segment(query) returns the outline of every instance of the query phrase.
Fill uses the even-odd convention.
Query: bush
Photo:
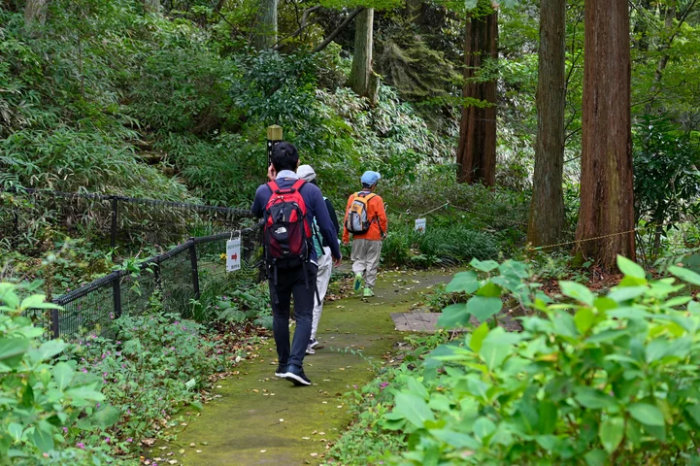
[[[412,464],[511,463],[674,464],[691,462],[697,455],[700,427],[700,302],[682,291],[686,288],[671,278],[648,281],[642,268],[621,256],[617,264],[626,276],[607,293],[598,295],[576,282],[559,282],[564,298],[552,302],[527,280],[528,270],[523,263],[474,262],[475,268],[490,275],[481,281],[473,271],[458,273],[446,290],[466,292],[470,296],[467,302],[446,307],[441,323],[454,327],[467,326],[472,315],[483,323],[463,339],[439,347],[428,356],[424,364],[394,392],[394,410],[384,417],[383,427],[401,431],[407,436],[408,450],[393,461]],[[540,314],[522,318],[523,333],[508,333],[500,327],[490,328],[486,321],[502,308],[501,294],[507,293],[528,308]],[[700,275],[678,266],[669,270],[683,281],[700,286]]]
[[[102,392],[102,382],[99,377],[78,370],[75,361],[58,361],[55,357],[63,352],[67,345],[61,340],[42,340],[43,329],[33,326],[26,314],[35,310],[50,310],[58,307],[44,301],[44,295],[32,295],[21,300],[18,286],[8,283],[0,283],[0,456],[4,463],[9,459],[15,464],[97,464],[110,458],[102,449],[102,430],[117,421],[118,411],[109,405],[99,405],[105,398]]]
[[[226,360],[222,350],[204,338],[204,327],[194,322],[181,319],[176,315],[163,314],[154,308],[154,312],[141,316],[124,316],[114,321],[114,339],[108,339],[92,335],[73,348],[72,358],[78,360],[81,371],[99,376],[104,384],[103,393],[107,400],[119,409],[118,423],[110,430],[114,438],[119,439],[121,449],[128,451],[133,448],[133,438],[152,437],[168,423],[169,416],[177,409],[188,404],[199,405],[200,397],[198,390],[207,385],[208,376],[225,368]]]

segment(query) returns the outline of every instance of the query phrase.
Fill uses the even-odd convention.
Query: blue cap
[[[361,183],[364,185],[372,186],[378,182],[381,178],[381,176],[378,172],[372,171],[365,171],[361,177]]]

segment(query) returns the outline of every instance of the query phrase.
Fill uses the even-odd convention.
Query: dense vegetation
[[[537,147],[540,0],[440,2],[435,1],[289,2],[241,0],[6,0],[0,3],[0,220],[11,226],[15,208],[37,213],[26,230],[0,240],[0,312],[0,456],[19,463],[96,463],[131,457],[171,422],[176,409],[205,400],[211,374],[226,372],[270,324],[269,297],[250,273],[240,280],[221,279],[188,306],[187,320],[163,307],[162,296],[152,295],[147,314],[120,318],[102,336],[88,332],[76,343],[53,340],[25,315],[51,308],[40,295],[55,296],[119,267],[127,271],[138,259],[116,256],[96,228],[77,229],[61,221],[60,209],[9,189],[19,187],[106,194],[246,208],[266,170],[265,127],[278,123],[318,174],[319,185],[340,211],[366,168],[382,173],[379,190],[387,205],[390,227],[383,249],[383,267],[415,267],[473,264],[445,289],[426,299],[443,312],[444,327],[470,327],[471,332],[414,339],[405,363],[350,396],[358,401],[358,421],[331,452],[339,463],[402,462],[421,464],[491,462],[683,462],[698,448],[698,291],[659,277],[671,274],[697,288],[700,268],[700,132],[700,62],[700,8],[695,0],[630,1],[629,48],[631,56],[630,134],[634,176],[631,236],[641,268],[621,258],[618,263],[624,277],[585,254],[573,255],[580,210],[584,89],[584,6],[597,0],[564,2],[565,81],[562,156],[563,226],[556,239],[537,248],[526,247]],[[495,185],[457,183],[460,111],[495,108]],[[499,2],[497,57],[485,60],[466,81],[464,29],[491,15]],[[374,11],[374,48],[369,80],[359,79],[355,38],[367,10]],[[140,251],[137,258],[163,251],[134,234],[117,251]],[[277,12],[274,34],[264,33],[258,10],[272,3]],[[466,92],[469,83],[493,83],[494,100],[475,98]],[[160,217],[161,224],[176,224],[171,213],[140,217],[127,209],[135,226]],[[514,329],[502,316],[505,309],[526,315]],[[414,232],[413,221],[428,218],[427,233]],[[575,284],[603,277],[595,291]]]

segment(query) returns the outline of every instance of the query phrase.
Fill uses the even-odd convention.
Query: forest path
[[[448,282],[452,275],[449,270],[381,272],[375,288],[376,296],[366,301],[356,296],[326,303],[319,327],[318,339],[322,347],[304,359],[304,370],[313,383],[308,387],[295,387],[289,381],[275,377],[276,357],[274,342],[271,338],[258,350],[258,357],[245,360],[237,368],[238,374],[218,382],[215,394],[221,396],[204,406],[202,411],[190,419],[175,441],[153,448],[151,459],[161,465],[177,459],[177,464],[194,465],[317,464],[321,462],[327,445],[337,439],[352,418],[342,394],[366,384],[375,377],[377,368],[386,363],[385,356],[390,353],[402,336],[394,327],[390,314],[407,311],[436,284]]]

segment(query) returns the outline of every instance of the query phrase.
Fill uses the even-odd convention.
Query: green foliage
[[[576,282],[559,282],[564,297],[553,302],[537,291],[537,285],[528,282],[529,270],[519,262],[473,262],[474,271],[461,272],[446,289],[465,292],[470,298],[460,309],[447,307],[442,321],[450,326],[467,325],[469,314],[485,317],[493,311],[485,302],[507,292],[524,306],[538,311],[539,315],[522,318],[523,333],[508,333],[500,327],[491,328],[484,322],[461,340],[435,348],[422,366],[394,391],[394,409],[384,417],[383,427],[405,433],[408,447],[397,461],[410,464],[431,464],[565,462],[596,464],[689,462],[695,456],[700,424],[700,377],[700,303],[683,292],[685,286],[671,278],[648,280],[642,267],[620,256],[617,264],[626,276],[607,293],[599,295]],[[669,271],[684,282],[700,285],[700,274],[675,266]],[[486,279],[479,279],[476,271],[488,274]]]
[[[681,131],[667,118],[655,118],[646,115],[640,122],[635,125],[634,142],[635,205],[638,218],[647,218],[664,230],[668,223],[676,223],[687,215],[700,215],[700,204],[698,200],[700,193],[700,171],[697,167],[700,162],[700,140],[696,134],[694,139],[690,132]]]
[[[0,457],[16,464],[97,464],[110,459],[101,446],[101,432],[115,422],[116,409],[108,405],[99,405],[105,398],[100,377],[79,371],[75,361],[58,361],[54,358],[62,353],[68,345],[61,340],[42,339],[43,329],[35,327],[25,314],[37,311],[48,311],[59,307],[45,301],[45,296],[33,294],[23,299],[17,286],[9,283],[0,283],[0,406]]]
[[[157,306],[144,316],[124,316],[114,321],[113,338],[107,339],[92,334],[72,348],[70,359],[79,360],[78,371],[102,377],[104,398],[119,409],[115,425],[111,430],[121,449],[131,451],[138,446],[132,443],[134,439],[152,437],[165,426],[170,415],[179,407],[191,404],[198,405],[201,400],[197,390],[207,385],[207,377],[216,371],[222,371],[227,363],[222,349],[204,338],[205,328],[196,322],[181,319],[178,315],[163,314]]]
[[[457,224],[433,225],[423,234],[415,232],[412,226],[405,225],[395,226],[390,229],[382,245],[382,257],[385,265],[404,265],[427,266],[438,264],[452,264],[467,261],[473,258],[496,258],[499,252],[497,243],[492,235],[472,230],[463,225]]]

